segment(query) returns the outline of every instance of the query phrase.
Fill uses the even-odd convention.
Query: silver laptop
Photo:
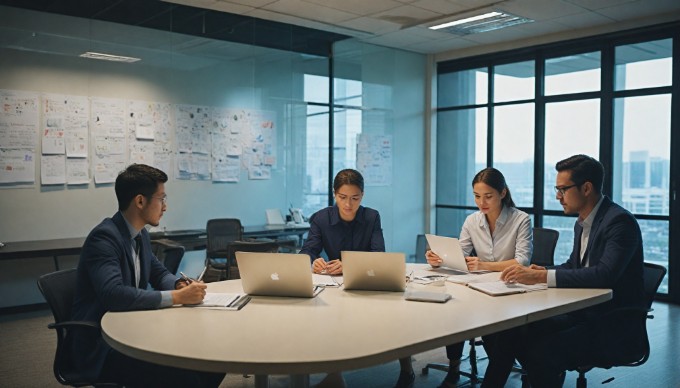
[[[456,238],[439,236],[430,234],[426,234],[426,238],[431,251],[439,256],[443,261],[442,266],[451,269],[463,272],[469,272],[463,252],[458,239]]]
[[[313,286],[312,275],[309,256],[305,254],[297,254],[250,252],[236,252],[236,258],[244,292],[250,295],[269,296],[304,297],[312,298],[324,288]]]
[[[404,291],[406,287],[406,272],[405,257],[404,253],[369,252],[355,251],[342,251],[341,253],[343,272],[344,290],[351,290],[397,291]]]

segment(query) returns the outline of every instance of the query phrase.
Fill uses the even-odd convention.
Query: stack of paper
[[[183,305],[187,307],[195,307],[225,310],[239,310],[245,306],[250,301],[250,297],[246,294],[226,293],[206,293],[203,302],[199,304]]]
[[[498,279],[497,281],[487,282],[477,282],[469,283],[468,286],[469,287],[493,296],[496,296],[512,294],[528,292],[533,291],[544,290],[548,288],[546,283],[541,283],[532,285],[528,285],[517,283],[507,283]]]

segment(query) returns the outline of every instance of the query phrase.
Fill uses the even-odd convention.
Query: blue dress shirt
[[[312,262],[320,257],[322,251],[324,251],[326,260],[340,259],[340,251],[362,251],[385,252],[385,244],[378,211],[373,209],[360,206],[354,220],[350,222],[343,221],[340,217],[339,208],[335,205],[318,211],[310,217],[310,228],[307,239],[300,252],[309,255]]]

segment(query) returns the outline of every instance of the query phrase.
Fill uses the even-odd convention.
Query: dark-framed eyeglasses
[[[163,205],[166,205],[167,203],[167,195],[165,195],[161,197],[153,196],[152,197],[152,198],[159,199]]]
[[[571,184],[573,185],[561,186],[554,186],[554,189],[556,193],[556,195],[560,196],[564,196],[567,190],[574,187],[581,186],[578,184]]]

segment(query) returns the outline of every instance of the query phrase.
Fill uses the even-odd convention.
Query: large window
[[[436,222],[437,233],[456,236],[466,215],[476,210],[466,187],[472,174],[486,165],[492,165],[503,172],[519,208],[532,214],[534,225],[555,229],[560,232],[555,258],[557,265],[567,260],[573,247],[575,217],[565,215],[555,195],[556,162],[574,154],[586,154],[598,158],[605,166],[604,193],[636,216],[642,232],[645,260],[669,267],[671,275],[680,263],[669,260],[671,252],[680,250],[671,233],[680,234],[680,222],[670,217],[676,212],[674,188],[678,183],[672,145],[679,142],[671,136],[674,123],[676,131],[680,120],[677,89],[672,83],[674,70],[678,74],[679,60],[672,54],[674,42],[680,38],[680,25],[673,29],[651,28],[642,31],[550,45],[517,53],[517,60],[511,53],[440,63],[438,79]],[[658,291],[680,301],[679,281],[666,277]]]

